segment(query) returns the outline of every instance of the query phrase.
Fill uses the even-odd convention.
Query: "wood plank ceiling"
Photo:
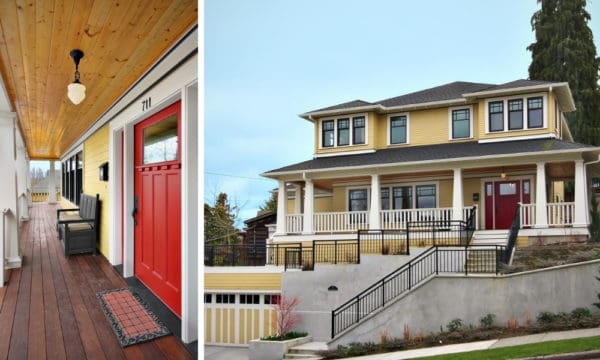
[[[197,0],[0,0],[0,72],[13,108],[17,114],[20,127],[31,159],[57,159],[86,130],[168,49],[197,22]],[[68,53],[75,48],[81,49],[85,54],[80,63],[81,83],[86,86],[86,98],[80,105],[73,105],[67,97],[67,85],[73,81],[75,66]]]

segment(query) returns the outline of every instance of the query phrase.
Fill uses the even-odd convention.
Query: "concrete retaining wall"
[[[405,323],[414,335],[419,329],[425,333],[438,331],[454,318],[462,319],[464,323],[478,326],[480,318],[489,313],[495,314],[497,324],[505,324],[511,318],[517,319],[520,324],[524,324],[528,316],[533,322],[540,311],[569,312],[578,307],[586,307],[593,310],[592,304],[596,299],[596,295],[600,290],[599,282],[594,278],[598,275],[600,260],[595,261],[497,277],[493,276],[438,276],[419,287],[382,311],[377,313],[329,344],[330,348],[353,342],[379,342],[382,331],[387,331],[391,337],[402,337]],[[327,341],[323,329],[330,331],[331,316],[321,318],[311,318],[312,323],[304,329],[317,341]]]

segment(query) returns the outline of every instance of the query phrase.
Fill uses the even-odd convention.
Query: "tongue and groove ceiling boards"
[[[197,22],[197,0],[26,0],[0,0],[0,73],[13,110],[17,113],[19,125],[31,159],[57,159],[86,130],[142,75]],[[67,85],[74,80],[75,66],[69,52],[73,49],[80,49],[85,53],[79,65],[81,83],[86,86],[86,98],[78,105],[73,105],[67,97]]]

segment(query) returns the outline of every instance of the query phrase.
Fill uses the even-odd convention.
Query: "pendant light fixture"
[[[82,102],[85,98],[85,91],[86,89],[84,85],[80,83],[80,75],[78,69],[78,67],[80,60],[84,55],[83,51],[78,49],[74,49],[70,51],[70,55],[73,60],[75,64],[75,77],[73,83],[68,85],[68,96],[72,103],[76,105]]]

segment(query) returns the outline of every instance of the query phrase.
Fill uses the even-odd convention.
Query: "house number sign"
[[[142,111],[146,111],[146,110],[150,109],[151,105],[151,99],[149,96],[148,98],[143,100],[142,103]]]

